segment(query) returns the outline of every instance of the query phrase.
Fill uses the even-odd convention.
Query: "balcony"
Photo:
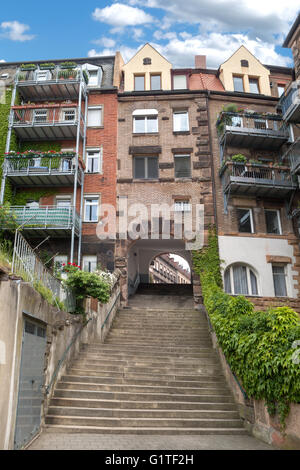
[[[71,232],[74,224],[75,231],[75,235],[78,236],[80,231],[80,217],[73,206],[66,207],[48,206],[31,207],[27,206],[11,206],[10,211],[16,217],[16,221],[18,225],[24,224],[24,229],[27,235],[38,238],[50,235],[53,237],[64,237],[71,236]]]
[[[283,96],[279,99],[278,108],[281,109],[282,114],[285,121],[292,122],[300,122],[300,92],[298,87],[297,82],[292,82],[291,86]]]
[[[14,155],[7,155],[5,158],[3,169],[5,175],[14,186],[21,187],[30,187],[34,186],[47,187],[73,186],[76,170],[76,160],[75,153],[58,153],[40,153],[38,154],[30,153],[30,155],[26,154]],[[83,170],[81,162],[79,160],[78,177],[78,184],[81,184]]]
[[[217,127],[221,146],[229,145],[227,146],[246,148],[274,150],[278,149],[289,140],[289,133],[287,128],[279,115],[274,115],[270,116],[254,113],[244,113],[222,112],[217,122]]]
[[[297,187],[297,183],[292,176],[288,167],[271,167],[266,165],[250,164],[241,164],[230,162],[226,162],[220,171],[220,176],[222,181],[224,194],[230,195],[256,196],[272,198],[284,198],[289,196]]]
[[[77,127],[80,122],[80,137],[83,138],[84,132],[84,119],[82,114],[78,116],[77,104],[67,104],[65,105],[36,105],[14,106],[12,109],[13,111],[11,124],[19,138],[23,141],[63,140],[74,140],[77,136]]]
[[[300,175],[300,138],[298,138],[289,148],[285,153],[281,159],[285,162],[289,162],[290,168],[291,173],[294,175]]]
[[[51,69],[44,69],[38,68],[35,70],[20,70],[16,78],[16,83],[19,91],[22,97],[25,101],[32,100],[30,101],[53,100],[71,99],[70,100],[78,99],[80,86],[85,83],[84,77],[81,74],[80,67],[65,69],[59,67],[54,67]]]

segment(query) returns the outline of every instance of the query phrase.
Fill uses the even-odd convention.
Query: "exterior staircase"
[[[49,407],[46,422],[47,431],[113,434],[225,434],[238,435],[247,434],[238,413],[237,407],[222,374],[221,367],[211,343],[207,322],[203,313],[193,310],[192,297],[173,296],[173,303],[167,294],[168,302],[162,295],[156,296],[151,290],[148,295],[144,292],[133,297],[130,308],[119,310],[104,344],[92,343],[83,348],[78,358],[57,385]]]

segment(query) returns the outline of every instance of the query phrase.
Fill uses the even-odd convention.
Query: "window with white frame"
[[[75,121],[76,117],[76,110],[74,109],[64,109],[62,112],[62,120],[64,121],[71,122]]]
[[[56,207],[61,208],[69,208],[71,205],[71,196],[60,196],[62,197],[57,196],[56,199]]]
[[[188,111],[174,111],[173,114],[173,131],[176,132],[185,131],[189,131],[189,122]]]
[[[86,153],[86,172],[89,173],[100,173],[102,170],[102,148],[100,149],[88,149]]]
[[[266,228],[267,232],[268,233],[273,234],[277,234],[281,235],[282,233],[281,227],[280,214],[279,210],[269,210],[265,209]]]
[[[186,75],[181,74],[183,75],[178,74],[177,76],[177,74],[173,76],[173,88],[174,90],[179,89],[187,89],[187,79]]]
[[[247,209],[239,208],[237,209],[238,225],[238,231],[242,233],[254,233],[253,215],[251,209]]]
[[[286,266],[282,265],[280,265],[272,264],[272,268],[273,280],[275,296],[278,297],[286,297],[287,295],[286,271]]]
[[[46,110],[34,110],[33,118],[35,123],[40,123],[47,122],[48,118],[48,111]]]
[[[225,270],[224,277],[224,284],[225,292],[236,295],[259,295],[258,290],[258,284],[256,275],[253,270],[249,266],[242,264],[237,264],[230,266]]]
[[[89,77],[88,86],[94,87],[92,86],[98,86],[100,81],[100,77],[99,70],[95,69],[88,69],[88,75]]]
[[[191,205],[190,200],[186,199],[188,200],[175,200],[174,203],[174,211],[177,212],[190,212],[191,210]]]
[[[82,261],[82,265],[83,271],[90,272],[94,272],[97,268],[97,256],[83,256]]]
[[[102,117],[103,119],[102,112],[102,106],[95,106],[93,107],[89,107],[88,109],[87,122],[87,126],[90,127],[100,127],[104,124],[103,123]]]
[[[133,133],[158,133],[158,114],[157,110],[153,109],[142,109],[140,110],[135,110],[133,113]]]
[[[84,222],[98,222],[98,214],[99,196],[85,196],[84,199]]]

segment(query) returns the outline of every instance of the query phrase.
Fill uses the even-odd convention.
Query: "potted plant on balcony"
[[[23,71],[33,71],[37,69],[37,66],[34,64],[22,64],[20,68]]]
[[[60,64],[60,68],[63,69],[73,69],[77,67],[77,64],[74,62],[64,62]]]
[[[61,80],[75,79],[76,77],[76,71],[71,69],[72,70],[60,70],[58,73],[58,78]]]
[[[83,77],[86,84],[88,85],[89,81],[89,77],[87,71],[85,70],[83,70]]]
[[[57,66],[53,63],[42,63],[44,64],[39,64],[40,71],[41,70],[52,70]]]
[[[236,154],[231,157],[231,161],[234,163],[238,163],[239,165],[239,163],[243,164],[247,163],[247,158],[242,154]]]

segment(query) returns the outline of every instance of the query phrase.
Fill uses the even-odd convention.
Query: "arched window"
[[[230,294],[255,295],[259,295],[258,291],[258,287],[257,278],[254,272],[251,268],[246,265],[242,264],[235,264],[226,268],[224,275],[224,284],[225,292]]]

